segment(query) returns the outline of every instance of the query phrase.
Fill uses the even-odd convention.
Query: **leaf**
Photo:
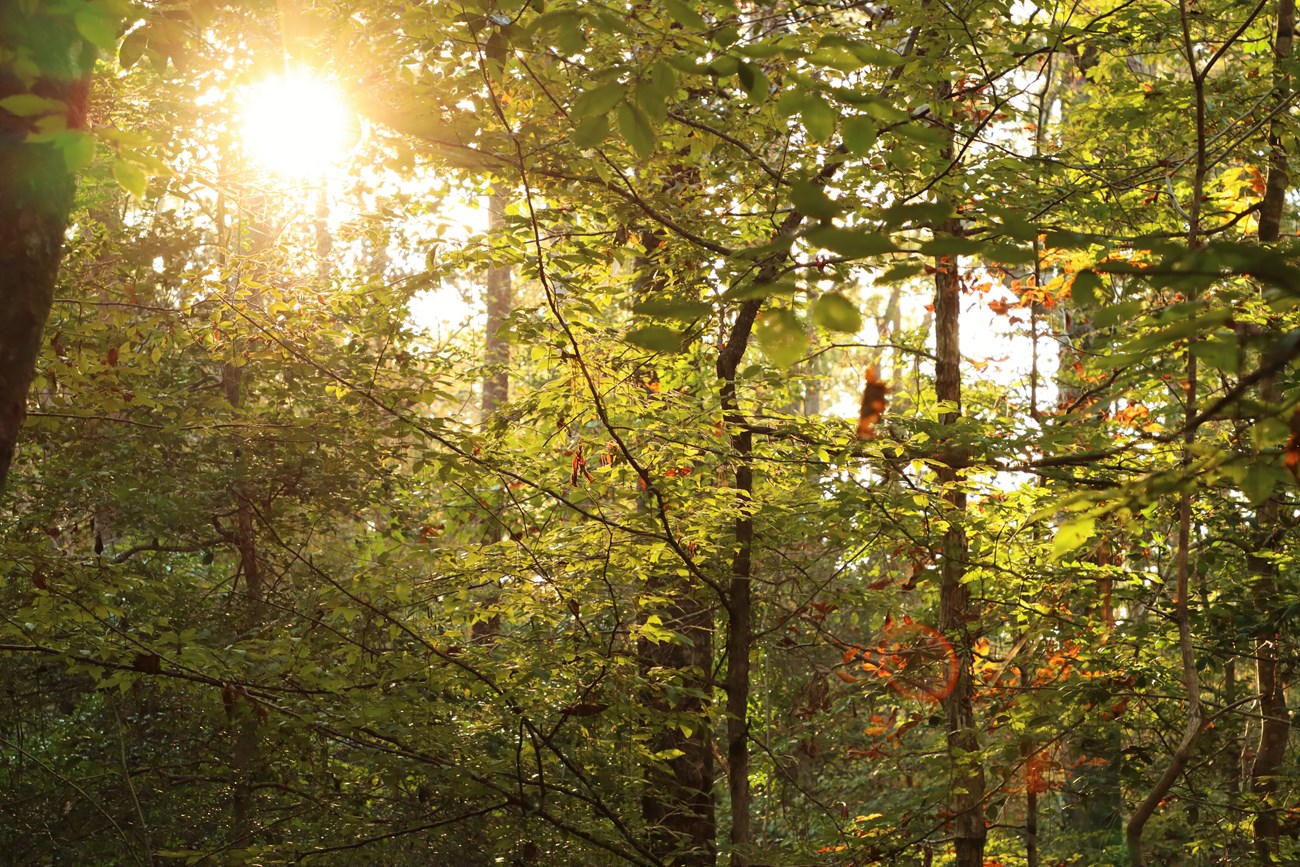
[[[1052,560],[1058,560],[1081,546],[1093,535],[1095,526],[1095,518],[1088,516],[1070,520],[1060,525],[1053,541],[1051,556]]]
[[[664,0],[664,7],[670,18],[689,30],[702,31],[708,29],[709,25],[705,18],[691,6],[681,0]]]
[[[1076,274],[1071,284],[1071,296],[1077,304],[1089,307],[1098,306],[1102,301],[1102,290],[1104,285],[1101,276],[1091,269],[1085,269]]]
[[[937,148],[949,144],[950,133],[928,125],[911,123],[897,126],[891,130],[895,135],[912,140],[920,144]]]
[[[618,117],[620,132],[639,158],[645,159],[653,153],[656,139],[655,131],[649,118],[640,108],[629,102],[623,102],[618,108]]]
[[[823,225],[809,230],[804,237],[811,243],[846,257],[853,258],[875,256],[897,251],[899,247],[886,235],[874,232]]]
[[[946,202],[936,202],[934,203],[915,203],[890,206],[880,212],[880,218],[886,227],[902,227],[909,224],[921,227],[927,226],[934,227],[955,216],[955,212],[951,204]]]
[[[887,398],[890,388],[879,376],[876,367],[867,367],[864,375],[865,383],[861,403],[856,435],[859,440],[865,440],[873,438],[875,434],[875,427],[881,419],[887,407]]]
[[[841,137],[846,149],[851,154],[855,156],[865,155],[874,145],[878,136],[878,129],[875,121],[868,117],[861,115],[856,115],[844,119],[841,125]]]
[[[1191,351],[1196,357],[1210,366],[1226,373],[1235,374],[1240,371],[1241,353],[1235,334],[1231,332],[1219,332],[1205,340],[1192,344]]]
[[[807,331],[803,324],[791,310],[781,308],[764,311],[755,332],[765,355],[775,364],[782,367],[788,367],[797,362],[805,355],[809,341]]]
[[[117,41],[117,23],[111,15],[103,8],[91,5],[87,5],[74,14],[74,23],[79,33],[88,41],[97,47],[103,49],[111,49]]]
[[[61,149],[67,170],[72,173],[80,171],[88,166],[94,158],[96,143],[94,136],[87,132],[79,130],[73,130],[59,134],[58,143]]]
[[[610,134],[610,126],[608,114],[601,114],[585,118],[573,132],[573,142],[581,148],[593,148],[604,142]]]
[[[829,219],[838,215],[841,210],[841,206],[828,197],[822,187],[806,181],[795,180],[790,183],[790,201],[798,211],[806,216],[818,219]]]
[[[752,104],[760,104],[768,98],[770,90],[770,84],[768,78],[760,68],[747,62],[742,62],[738,68],[738,76],[745,89],[747,98]]]
[[[691,320],[706,316],[712,312],[712,305],[704,302],[684,299],[658,298],[652,298],[635,304],[632,309],[634,313],[654,317],[661,317]]]
[[[768,283],[742,283],[726,291],[722,296],[725,301],[738,301],[762,299],[775,295],[793,295],[798,289],[797,285],[792,281],[787,280]]]
[[[654,352],[678,352],[682,347],[684,333],[661,325],[651,325],[632,330],[625,335],[627,342],[644,349]]]
[[[650,121],[656,124],[661,124],[667,119],[667,107],[665,97],[650,81],[644,80],[636,86],[634,93],[635,102],[646,114]]]
[[[124,69],[130,69],[137,63],[148,47],[148,41],[149,27],[142,26],[135,29],[124,38],[119,48],[118,57],[120,66]]]
[[[1263,503],[1273,492],[1278,484],[1284,477],[1279,468],[1271,462],[1260,459],[1248,467],[1241,481],[1241,489],[1253,506],[1257,506]]]
[[[975,240],[946,235],[940,235],[922,243],[918,251],[928,256],[939,257],[968,256],[980,253],[984,245]]]
[[[147,187],[147,178],[145,173],[135,165],[119,159],[114,162],[112,169],[113,176],[120,186],[138,199],[143,200]]]
[[[67,105],[62,101],[48,98],[29,93],[22,93],[0,99],[0,109],[17,116],[24,117],[30,117],[49,114],[67,114]]]
[[[623,99],[626,91],[625,87],[621,83],[611,82],[586,91],[575,100],[571,110],[571,115],[575,118],[583,118],[605,114]]]
[[[581,718],[594,716],[599,714],[608,709],[609,705],[601,702],[585,702],[568,705],[560,709],[561,713],[573,717]]]
[[[808,62],[833,69],[842,72],[850,72],[855,71],[865,65],[864,61],[846,48],[839,46],[824,46],[812,52],[807,58]]]
[[[893,266],[876,279],[876,284],[885,285],[901,282],[922,273],[926,266],[923,262],[915,261],[902,263]]]
[[[835,127],[839,116],[837,111],[820,95],[812,94],[806,98],[800,112],[802,122],[810,137],[816,142],[826,142],[834,135]]]
[[[813,303],[811,312],[812,320],[818,325],[829,330],[853,334],[862,328],[863,320],[857,305],[838,292],[831,292],[821,296]]]

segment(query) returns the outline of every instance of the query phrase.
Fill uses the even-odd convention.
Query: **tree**
[[[464,6],[323,0],[279,8],[201,3],[152,8],[122,28],[97,4],[4,13],[20,48],[36,41],[35,15],[66,43],[118,49],[89,102],[93,135],[59,129],[46,68],[0,96],[10,125],[0,183],[31,191],[39,160],[62,179],[40,233],[49,340],[39,348],[40,314],[20,322],[36,376],[20,383],[30,418],[0,525],[0,678],[14,699],[0,716],[0,750],[11,784],[0,841],[15,863],[218,863],[809,864],[1285,863],[1295,857],[1288,689],[1294,663],[1297,279],[1287,194],[1293,134],[1286,4],[903,5],[486,3]],[[350,164],[304,181],[266,174],[234,135],[241,89],[285,61],[335,76],[368,119]],[[424,331],[410,315],[421,292],[485,299],[464,327]],[[463,207],[492,192],[486,222]]]

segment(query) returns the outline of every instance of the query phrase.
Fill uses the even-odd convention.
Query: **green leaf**
[[[1234,332],[1219,332],[1205,340],[1193,344],[1191,350],[1194,355],[1209,366],[1230,374],[1239,373],[1241,360],[1240,349]]]
[[[881,211],[879,217],[886,227],[902,227],[906,225],[925,226],[937,226],[955,215],[952,205],[946,202],[916,203],[891,206]]]
[[[656,135],[649,117],[637,106],[629,102],[623,102],[618,108],[618,117],[620,132],[639,158],[645,159],[653,153],[656,139]]]
[[[625,335],[625,340],[634,345],[655,352],[676,352],[681,349],[685,333],[660,325],[651,325],[632,330]]]
[[[62,151],[65,164],[69,172],[75,173],[87,167],[94,158],[96,143],[94,136],[87,132],[79,130],[72,130],[58,134],[58,143]]]
[[[887,235],[863,230],[841,228],[829,225],[821,225],[809,230],[804,236],[811,243],[846,257],[853,258],[875,256],[897,251],[898,247]]]
[[[866,64],[852,52],[842,46],[824,46],[812,52],[807,58],[808,62],[842,72],[850,72],[855,71]]]
[[[812,305],[812,319],[818,325],[829,330],[854,334],[861,330],[863,321],[860,311],[856,305],[840,293],[834,292],[822,295]]]
[[[145,173],[135,165],[119,159],[114,162],[112,169],[113,176],[120,186],[138,199],[143,199],[147,188],[147,178]]]
[[[104,8],[88,5],[74,13],[74,23],[79,33],[88,41],[97,47],[103,49],[111,49],[117,41],[117,29],[118,23]]]
[[[787,309],[770,309],[763,312],[755,331],[764,353],[774,364],[786,368],[799,361],[806,353],[809,342],[807,331],[803,324],[793,312]]]
[[[805,216],[817,219],[830,219],[838,215],[841,210],[841,206],[829,198],[823,189],[819,186],[806,181],[795,180],[790,183],[790,200],[794,207]]]
[[[799,113],[805,101],[805,97],[802,91],[796,90],[784,90],[777,98],[776,107],[778,114],[786,118],[793,117]]]
[[[664,7],[670,18],[689,30],[702,31],[708,29],[709,25],[705,18],[691,6],[681,0],[664,0]]]
[[[921,124],[909,123],[894,127],[892,131],[895,135],[910,139],[920,144],[936,148],[948,145],[951,136],[947,131],[930,126]]]
[[[811,94],[805,100],[800,112],[802,122],[810,137],[816,142],[826,142],[833,136],[838,118],[838,113],[824,98],[816,94]]]
[[[1093,535],[1095,526],[1095,518],[1088,516],[1071,519],[1060,525],[1053,541],[1051,556],[1052,560],[1058,560],[1081,546]]]
[[[665,95],[658,90],[650,80],[644,80],[636,86],[634,91],[635,103],[642,109],[653,124],[661,124],[667,119],[667,108]]]
[[[766,283],[744,283],[727,290],[722,296],[725,301],[740,301],[762,299],[775,295],[794,295],[798,290],[797,285],[791,280]]]
[[[768,98],[770,90],[770,84],[767,77],[760,68],[747,62],[742,62],[738,69],[738,76],[746,91],[747,99],[754,105],[760,104]]]
[[[1249,500],[1252,506],[1258,506],[1266,500],[1286,477],[1285,471],[1275,465],[1276,464],[1261,456],[1248,467],[1241,481],[1241,490]]]
[[[29,93],[22,93],[0,99],[0,109],[17,116],[24,117],[31,117],[50,114],[65,114],[67,110],[66,104],[62,101],[48,98]]]
[[[855,156],[865,155],[874,145],[878,136],[878,129],[875,121],[868,117],[860,115],[856,115],[844,119],[841,126],[841,136],[846,149],[851,154]]]
[[[875,281],[879,284],[886,285],[903,281],[922,273],[926,266],[924,262],[915,261],[902,263],[893,266],[887,270]]]
[[[713,310],[712,305],[705,302],[683,299],[659,298],[651,298],[635,304],[632,309],[634,313],[654,317],[674,318],[684,320],[694,320],[710,314]]]
[[[137,63],[148,47],[149,28],[144,25],[134,30],[125,37],[120,45],[118,55],[120,66],[124,69],[129,69]]]
[[[943,257],[976,255],[982,251],[984,245],[975,240],[946,235],[940,235],[922,243],[918,251],[928,256]]]
[[[1091,269],[1086,269],[1077,273],[1072,282],[1071,296],[1076,303],[1085,307],[1095,307],[1102,302],[1102,293],[1104,285],[1101,276]]]
[[[581,94],[575,101],[571,110],[571,115],[576,119],[605,114],[623,99],[626,89],[621,83],[611,82],[596,87]]]
[[[581,122],[574,131],[573,136],[574,143],[583,148],[593,148],[604,142],[610,134],[609,114],[601,114],[588,117]]]
[[[1128,320],[1141,312],[1143,305],[1141,301],[1129,301],[1104,306],[1092,315],[1092,324],[1098,328],[1109,328],[1121,322]]]

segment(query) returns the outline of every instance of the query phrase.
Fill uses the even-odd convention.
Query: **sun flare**
[[[341,90],[324,80],[300,72],[266,80],[250,88],[244,100],[241,125],[243,146],[252,159],[267,170],[292,178],[308,178],[320,175],[344,160],[356,136],[355,118]]]

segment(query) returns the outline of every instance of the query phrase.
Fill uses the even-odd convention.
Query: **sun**
[[[343,161],[356,138],[356,119],[342,91],[325,80],[306,73],[292,73],[262,81],[249,88],[243,101],[241,135],[244,149],[257,164],[274,173],[297,179],[316,178]]]

